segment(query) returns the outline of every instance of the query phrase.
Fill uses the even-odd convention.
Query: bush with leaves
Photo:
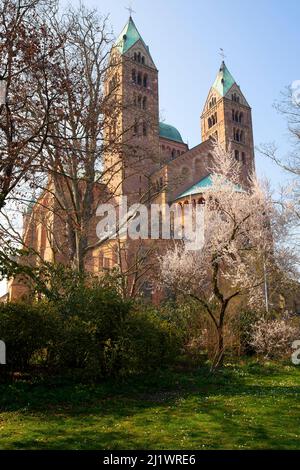
[[[7,363],[9,368],[15,370],[25,370],[35,360],[45,363],[47,362],[47,352],[49,348],[54,343],[59,331],[59,317],[54,307],[48,303],[41,302],[36,304],[16,303],[0,304],[0,339],[4,341],[6,345],[6,349]]]
[[[82,379],[90,378],[95,379],[108,376],[124,376],[156,369],[173,361],[177,357],[180,347],[180,337],[174,325],[159,316],[158,312],[150,309],[144,311],[141,306],[134,306],[131,302],[125,301],[113,290],[95,283],[89,285],[79,284],[73,289],[69,290],[64,299],[38,302],[31,304],[19,303],[0,304],[0,338],[6,342],[8,362],[12,371],[28,370],[30,366],[43,365],[56,374],[64,375],[69,373]]]

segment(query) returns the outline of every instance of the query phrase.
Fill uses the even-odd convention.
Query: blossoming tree
[[[275,210],[269,193],[259,185],[254,175],[248,185],[247,189],[243,189],[239,184],[242,169],[230,152],[225,152],[221,147],[216,145],[214,151],[214,161],[212,169],[212,186],[207,189],[203,195],[205,199],[204,214],[204,245],[197,251],[189,251],[184,244],[177,244],[160,257],[160,282],[167,288],[196,300],[207,313],[215,329],[217,340],[213,368],[222,364],[224,353],[224,324],[233,299],[246,299],[249,305],[263,305],[266,301],[266,273],[280,268],[280,264],[287,259],[287,250],[285,246],[285,256],[280,257],[280,250],[274,249],[273,224],[277,223]]]

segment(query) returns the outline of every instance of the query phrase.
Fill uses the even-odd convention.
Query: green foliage
[[[180,344],[180,338],[174,326],[166,320],[159,317],[156,311],[144,311],[121,298],[114,290],[106,288],[95,282],[89,286],[79,283],[73,288],[68,290],[64,299],[39,302],[31,304],[20,303],[2,304],[0,308],[0,338],[7,343],[7,357],[11,369],[15,371],[27,369],[31,366],[42,365],[49,370],[61,374],[71,371],[76,375],[95,379],[107,376],[124,376],[158,368],[173,361],[178,355]]]
[[[234,317],[232,324],[232,328],[233,332],[239,339],[241,348],[243,353],[247,355],[252,355],[256,352],[251,344],[251,338],[252,340],[251,334],[253,325],[258,321],[261,315],[257,311],[251,310],[242,310],[240,314]]]
[[[0,336],[1,340],[5,341],[7,350],[7,360],[8,366],[16,370],[22,370],[28,367],[34,355],[49,347],[56,335],[58,326],[58,317],[54,308],[48,303],[40,302],[42,303],[32,305],[23,303],[18,303],[0,304]]]

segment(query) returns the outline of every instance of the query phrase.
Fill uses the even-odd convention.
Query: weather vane
[[[129,13],[130,17],[131,17],[133,13],[137,13],[133,10],[132,5],[133,4],[129,4],[129,6],[124,8],[129,11]]]
[[[222,58],[223,62],[226,56],[223,48],[220,48],[220,50],[219,54]]]

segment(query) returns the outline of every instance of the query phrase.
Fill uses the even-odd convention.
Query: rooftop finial
[[[131,18],[133,13],[135,13],[135,12],[132,7],[132,6],[131,2],[128,7],[125,7],[126,11],[127,9],[129,13],[129,17]]]
[[[222,58],[222,61],[223,63],[226,56],[223,48],[218,49],[220,50],[219,54]]]

